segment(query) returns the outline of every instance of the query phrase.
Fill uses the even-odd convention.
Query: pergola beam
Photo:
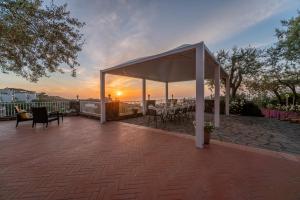
[[[167,107],[168,97],[168,82],[165,82],[165,103],[167,104],[165,104]]]
[[[196,147],[201,148],[203,148],[204,140],[204,102],[204,87],[205,63],[205,59],[204,44],[202,43],[203,44],[196,48],[196,118],[195,137]]]
[[[226,86],[225,93],[225,113],[228,117],[229,113],[229,109],[230,93],[230,82],[229,77],[226,77],[225,82],[225,88]]]
[[[101,110],[101,115],[100,119],[102,124],[106,122],[106,114],[105,97],[105,71],[104,73],[101,69],[100,74],[100,94]]]
[[[143,115],[146,115],[146,79],[142,79],[142,110],[143,108],[142,112],[143,110]]]
[[[214,82],[215,88],[214,86],[215,91],[214,100],[214,125],[215,127],[219,127],[220,121],[220,67],[221,66],[217,65],[214,70]]]

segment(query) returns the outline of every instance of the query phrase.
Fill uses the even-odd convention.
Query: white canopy
[[[145,79],[164,82],[174,82],[196,80],[196,48],[203,43],[201,42],[196,44],[190,45],[183,45],[179,47],[156,55],[144,57],[132,60],[107,69],[103,70],[103,72],[116,75],[126,76]],[[213,55],[205,45],[205,79],[212,79],[214,76],[214,68],[219,65],[219,64]],[[221,67],[221,78],[227,78],[227,73]]]
[[[217,61],[213,55],[205,45],[203,42],[191,45],[183,45],[175,49],[155,55],[132,60],[116,66],[100,71],[100,85],[101,99],[105,99],[105,74],[110,74],[133,77],[142,79],[143,87],[142,85],[143,93],[142,99],[143,105],[143,110],[145,115],[146,106],[146,79],[165,82],[165,91],[166,101],[168,98],[168,82],[174,82],[196,80],[196,139],[196,146],[203,149],[204,135],[204,79],[214,79],[215,87],[214,112],[214,123],[215,127],[219,127],[220,101],[220,79],[226,79],[226,102],[225,106],[227,116],[229,113],[229,89],[230,91],[228,74],[224,70]],[[101,123],[106,122],[105,111],[105,101],[101,101]]]

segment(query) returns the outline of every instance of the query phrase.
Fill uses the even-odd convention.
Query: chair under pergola
[[[205,45],[203,41],[192,45],[184,45],[178,48],[162,53],[129,61],[107,69],[100,70],[100,95],[101,99],[105,99],[105,75],[109,74],[125,76],[142,79],[142,96],[143,112],[145,115],[146,107],[146,80],[165,82],[165,98],[168,99],[168,83],[186,81],[196,80],[196,106],[195,119],[196,123],[195,132],[195,139],[196,147],[203,148],[204,140],[204,108],[205,104],[204,93],[205,79],[213,79],[215,87],[214,96],[214,126],[219,128],[220,120],[220,79],[224,79],[226,87],[225,94],[225,114],[229,116],[229,94],[230,90],[229,83],[229,77],[225,70],[220,65],[214,56]],[[101,101],[101,123],[106,122],[105,109],[105,101]]]

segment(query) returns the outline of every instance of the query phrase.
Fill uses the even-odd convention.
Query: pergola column
[[[220,121],[220,67],[218,64],[214,69],[214,84],[215,88],[214,103],[214,125],[215,127],[219,127]]]
[[[165,82],[165,103],[167,104],[165,104],[167,107],[168,97],[168,82]]]
[[[143,110],[143,115],[146,115],[146,79],[142,79],[142,110],[143,108],[142,112]]]
[[[229,115],[229,108],[230,92],[230,84],[229,77],[226,77],[226,78],[225,82],[226,80],[225,87],[226,87],[225,94],[225,114],[228,115]]]
[[[205,63],[205,59],[204,44],[203,43],[198,47],[196,49],[196,114],[195,119],[196,117],[195,137],[196,143],[196,147],[201,148],[203,148],[204,140],[204,77]]]
[[[105,98],[105,73],[102,71],[100,71],[100,94],[101,110],[101,115],[100,119],[102,124],[106,122],[106,115]]]

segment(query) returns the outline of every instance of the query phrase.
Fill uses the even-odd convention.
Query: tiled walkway
[[[54,122],[46,129],[39,127],[32,129],[30,124],[21,124],[16,130],[14,122],[0,122],[0,199],[6,200],[13,199],[83,199],[184,199],[250,199],[280,199],[291,200],[300,199],[300,157],[250,148],[218,142],[214,142],[208,147],[203,150],[195,148],[193,139],[176,136],[162,131],[139,127],[118,122],[111,122],[101,126],[98,121],[79,117],[65,118],[63,125],[58,127]]]

